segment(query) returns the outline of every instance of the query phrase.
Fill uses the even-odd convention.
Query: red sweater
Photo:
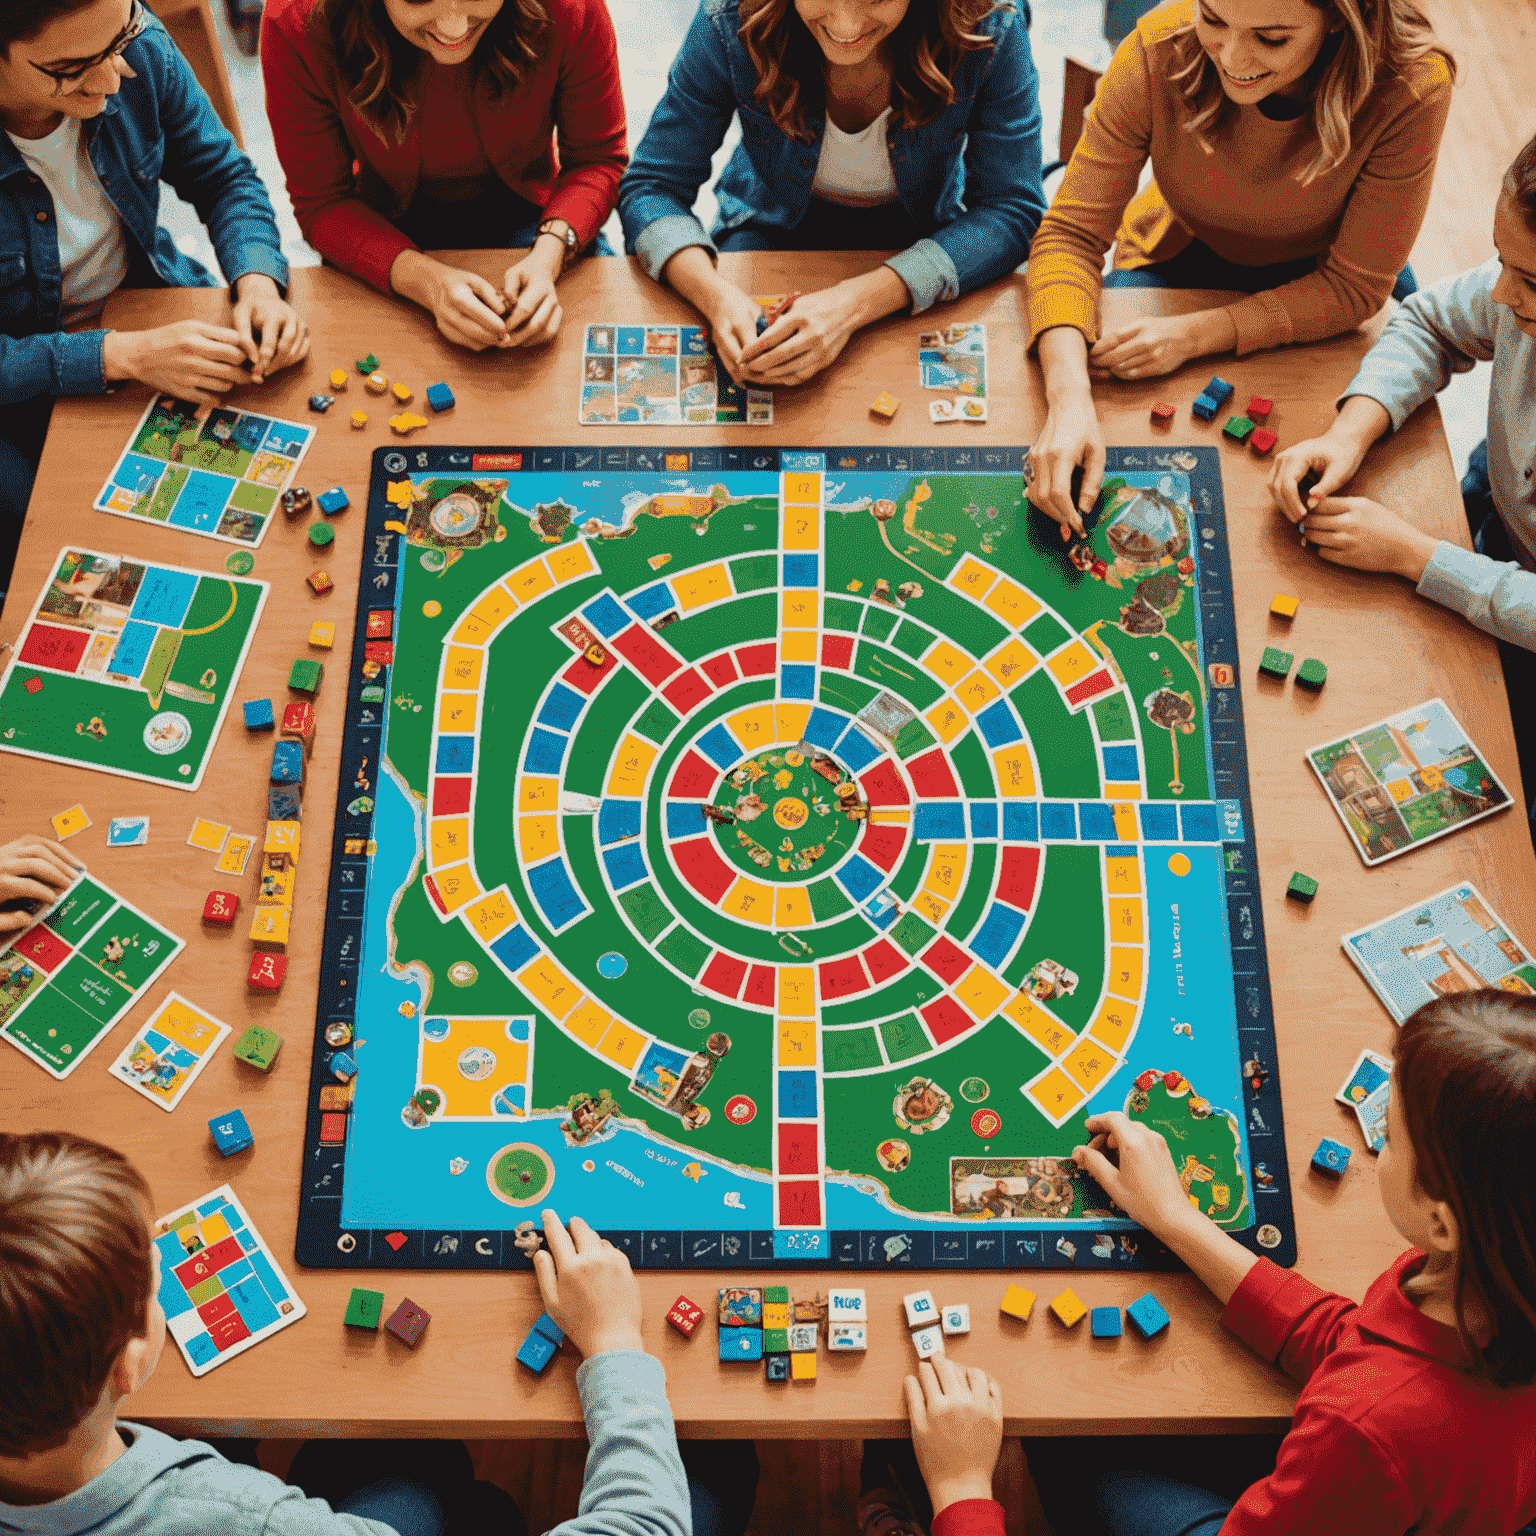
[[[267,109],[295,213],[305,237],[330,263],[387,292],[390,266],[412,243],[389,221],[405,212],[419,184],[424,158],[444,158],[422,144],[419,117],[396,146],[380,139],[351,106],[326,42],[306,25],[316,0],[268,0],[260,39]],[[628,156],[615,34],[603,0],[546,0],[552,23],[539,57],[515,90],[493,99],[485,81],[478,87],[476,109],[479,137],[491,168],[512,191],[573,226],[584,246],[597,232],[615,205],[618,185]]]
[[[932,1536],[1006,1536],[1002,1506],[993,1500],[967,1499],[948,1505],[936,1515],[932,1524]]]
[[[1466,1370],[1466,1358],[1455,1329],[1423,1316],[1400,1291],[1401,1279],[1419,1269],[1424,1255],[1410,1249],[1371,1285],[1362,1305],[1328,1292],[1262,1258],[1235,1292],[1222,1316],[1224,1327],[1304,1384],[1274,1474],[1248,1489],[1222,1526],[1223,1536],[1447,1536],[1453,1533],[1506,1536],[1536,1517],[1536,1387],[1502,1390],[1478,1383]]]

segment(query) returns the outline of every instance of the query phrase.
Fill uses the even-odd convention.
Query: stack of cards
[[[986,350],[985,327],[980,324],[955,324],[941,332],[923,333],[919,339],[919,358],[921,383],[924,388],[983,399],[986,395]]]
[[[1336,1095],[1336,1100],[1355,1110],[1367,1147],[1374,1153],[1379,1153],[1386,1142],[1385,1118],[1390,1092],[1391,1059],[1367,1048],[1362,1050],[1349,1076]]]
[[[693,326],[636,326],[594,324],[586,326],[579,417],[582,424],[773,424],[773,392],[738,388],[719,361],[705,328]]]

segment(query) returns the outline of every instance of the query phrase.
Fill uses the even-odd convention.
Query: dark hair
[[[1536,1382],[1536,1189],[1531,1176],[1536,1166],[1536,998],[1489,989],[1439,998],[1423,1006],[1404,1023],[1397,1039],[1393,1109],[1411,1145],[1418,1184],[1430,1197],[1450,1205],[1459,1232],[1452,1297],[1458,1332],[1478,1377],[1506,1388]],[[1466,1325],[1465,1310],[1469,1299],[1493,1331],[1486,1344],[1477,1344]]]
[[[318,0],[307,23],[330,48],[349,103],[382,141],[400,143],[417,109],[405,88],[419,63],[420,51],[401,34],[386,14],[383,0]],[[505,0],[473,50],[469,66],[490,80],[493,96],[515,87],[537,60],[551,20],[544,0]]]
[[[1536,137],[1532,137],[1517,154],[1507,173],[1507,178],[1512,188],[1513,199],[1527,226],[1536,232]]]
[[[125,1344],[146,1333],[152,1281],[151,1239],[145,1209],[151,1196],[144,1178],[120,1152],[67,1133],[0,1134],[0,1360],[0,1454],[16,1457],[60,1446],[95,1405]]]
[[[32,38],[61,17],[85,9],[97,0],[4,0],[0,5],[0,53],[7,54],[14,43]]]
[[[992,46],[992,38],[974,31],[979,22],[998,7],[994,0],[911,0],[908,10],[889,40],[894,62],[890,103],[901,126],[908,129],[929,123],[956,100],[952,78],[965,54]],[[744,19],[737,34],[752,58],[758,77],[753,93],[785,134],[794,139],[809,139],[805,126],[806,111],[822,108],[823,52],[789,0],[743,0]]]

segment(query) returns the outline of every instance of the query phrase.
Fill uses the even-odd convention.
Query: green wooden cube
[[[1317,658],[1308,658],[1303,660],[1296,674],[1297,683],[1314,691],[1321,689],[1327,679],[1327,666]]]
[[[1294,654],[1275,647],[1266,647],[1263,652],[1259,668],[1260,673],[1283,680],[1288,677],[1294,658]]]
[[[1253,431],[1256,424],[1249,418],[1242,416],[1235,416],[1228,419],[1224,425],[1223,430],[1224,434],[1240,443],[1246,440]]]
[[[283,1038],[275,1031],[254,1025],[247,1028],[234,1046],[234,1054],[236,1058],[264,1072],[269,1070],[277,1058],[283,1046]]]
[[[377,1331],[382,1317],[383,1293],[366,1289],[354,1288],[351,1292],[343,1323],[349,1327],[363,1328]]]
[[[1309,904],[1314,898],[1319,888],[1318,881],[1298,871],[1293,873],[1287,887],[1287,897]]]
[[[768,1354],[787,1354],[789,1350],[789,1335],[788,1330],[780,1329],[769,1329],[764,1331],[764,1351]]]
[[[312,695],[318,692],[323,675],[323,662],[309,658],[298,658],[292,663],[288,680],[288,688]],[[1287,656],[1287,667],[1291,658]]]
[[[786,1306],[790,1304],[790,1294],[788,1286],[764,1286],[763,1291],[763,1300],[765,1305],[781,1304]]]

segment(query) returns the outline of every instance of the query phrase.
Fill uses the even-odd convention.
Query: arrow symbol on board
[[[388,585],[389,578],[387,573],[381,571],[373,579],[373,585],[377,588],[382,588]]]

